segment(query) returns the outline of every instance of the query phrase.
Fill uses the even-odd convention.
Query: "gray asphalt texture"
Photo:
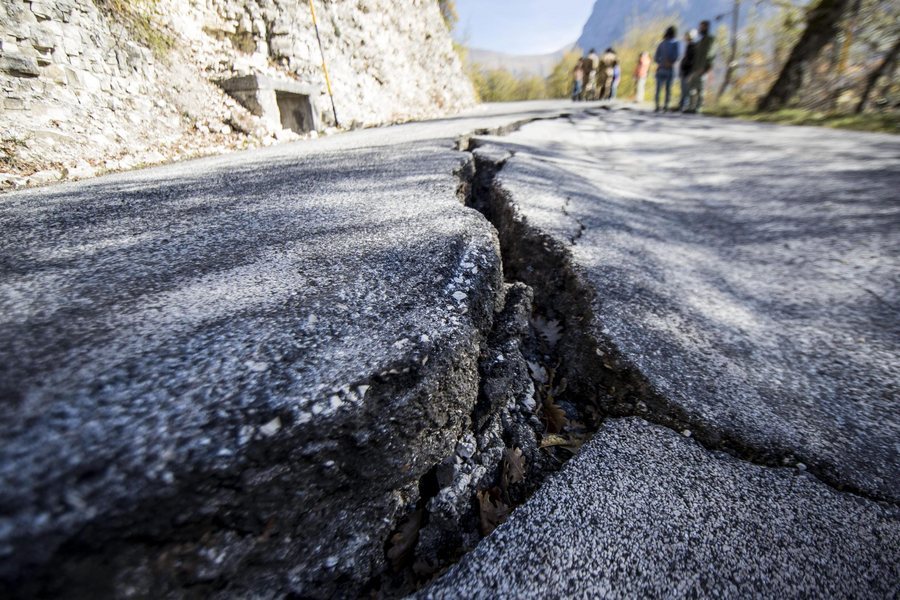
[[[686,416],[688,426],[772,461],[807,464],[833,484],[895,502],[900,501],[900,174],[900,140],[895,136],[754,123],[620,110],[601,115],[537,122],[491,144],[514,154],[499,175],[498,183],[510,192],[527,223],[567,245],[584,281],[594,290],[592,334],[616,348],[631,369],[641,374],[670,407]]]
[[[520,220],[566,247],[580,279],[593,289],[591,335],[619,353],[619,369],[635,369],[665,405],[690,424],[677,432],[649,421],[672,422],[647,407],[635,407],[636,416],[607,420],[593,439],[502,526],[420,596],[434,598],[836,597],[895,598],[900,594],[900,500],[898,380],[900,376],[898,269],[900,258],[900,140],[890,136],[617,110],[532,124],[505,138],[484,138],[481,152],[510,156],[496,180]],[[750,462],[775,456],[784,467]],[[731,454],[718,449],[716,440],[731,440]]]
[[[566,103],[497,107],[455,119],[367,131],[0,196],[0,570],[0,595],[177,596],[190,592],[212,597],[352,594],[385,565],[383,541],[416,499],[419,478],[452,452],[476,401],[479,353],[501,295],[496,232],[461,200],[460,175],[472,165],[456,148],[458,136],[561,112]],[[490,139],[496,150],[513,154],[498,178],[530,225],[568,245],[579,275],[594,289],[592,335],[610,345],[686,423],[693,437],[634,418],[609,420],[577,457],[427,593],[436,597],[809,597],[896,597],[900,592],[898,351],[899,145],[895,137],[615,111],[535,123],[508,137]],[[735,458],[697,445],[697,437],[739,445],[748,456]],[[777,457],[787,469],[751,464],[750,457]]]
[[[462,205],[459,175],[471,158],[456,151],[457,135],[558,112],[561,102],[490,108],[454,119],[357,132],[326,139],[201,160],[0,196],[0,457],[0,579],[27,595],[24,579],[58,579],[70,594],[92,597],[100,581],[120,579],[136,586],[194,586],[245,578],[250,588],[303,593],[343,576],[359,584],[384,562],[382,544],[425,471],[451,453],[475,402],[479,345],[489,330],[501,283],[496,235],[483,217]]]
[[[592,441],[504,524],[437,583],[419,595],[423,598],[595,598],[895,598],[900,590],[900,526],[898,509],[835,491],[796,469],[762,467],[709,451],[680,434],[636,418],[608,421]]]

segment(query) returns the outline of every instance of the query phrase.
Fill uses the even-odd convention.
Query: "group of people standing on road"
[[[704,94],[704,82],[713,65],[715,46],[715,38],[709,33],[710,21],[702,21],[697,30],[692,30],[685,35],[683,48],[677,39],[677,27],[671,26],[665,31],[664,38],[657,47],[654,59],[657,65],[657,83],[655,101],[655,111],[670,111],[672,85],[677,72],[681,83],[681,97],[678,108],[683,113],[697,113],[702,109]]]
[[[608,48],[601,56],[593,49],[584,57],[577,62],[573,73],[574,79],[573,100],[577,101],[600,100],[611,100],[616,98],[621,77],[621,69],[617,55],[612,48]]]
[[[716,39],[709,33],[710,21],[702,21],[697,30],[692,30],[685,35],[683,44],[677,40],[677,29],[674,25],[666,29],[664,36],[652,57],[649,52],[641,52],[634,73],[636,94],[634,100],[643,103],[646,93],[646,84],[653,62],[657,64],[655,106],[657,112],[670,110],[673,83],[677,74],[681,83],[681,98],[677,108],[683,113],[696,113],[703,107],[704,82],[713,65]],[[577,63],[574,69],[573,101],[593,100],[611,100],[616,98],[621,76],[621,70],[618,57],[612,48],[608,48],[602,56],[593,49]]]

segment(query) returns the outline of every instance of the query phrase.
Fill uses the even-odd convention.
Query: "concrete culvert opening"
[[[254,74],[217,81],[219,86],[253,114],[262,118],[273,128],[278,127],[291,130],[299,134],[321,130],[320,116],[317,108],[318,91],[315,87],[291,80],[275,80],[260,74]]]
[[[297,133],[306,133],[315,130],[315,127],[312,107],[309,96],[289,92],[275,91],[277,105],[280,113],[280,120],[283,128],[292,130]]]

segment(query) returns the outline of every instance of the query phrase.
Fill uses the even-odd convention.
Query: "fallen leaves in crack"
[[[399,570],[408,560],[411,557],[419,538],[419,532],[422,526],[424,517],[424,510],[420,508],[415,511],[406,517],[394,534],[390,537],[386,554],[388,559],[395,570]]]
[[[568,419],[566,413],[559,405],[555,403],[553,397],[549,395],[544,397],[542,406],[543,406],[542,418],[549,433],[559,433],[568,425]]]
[[[480,526],[482,535],[487,536],[506,520],[511,511],[510,506],[505,503],[502,498],[502,492],[499,487],[495,487],[477,492],[477,499],[479,504],[480,514]]]
[[[549,350],[553,350],[558,344],[562,338],[562,327],[558,320],[550,320],[538,315],[532,317],[531,324],[537,335],[547,346]]]
[[[503,455],[500,484],[485,490],[478,491],[476,495],[480,518],[480,527],[482,535],[487,536],[503,523],[512,511],[512,507],[509,498],[509,491],[510,487],[525,480],[526,472],[526,461],[521,448],[506,448]]]
[[[565,410],[555,400],[564,393],[567,387],[567,382],[565,378],[561,379],[557,385],[556,381],[558,365],[550,369],[544,381],[539,381],[540,385],[537,390],[542,399],[541,404],[541,419],[549,433],[560,433],[570,424]]]
[[[524,480],[525,476],[525,460],[522,450],[518,448],[506,448],[504,453],[503,464],[503,488],[505,492],[509,487]]]
[[[571,433],[567,435],[553,434],[548,434],[543,437],[540,443],[540,448],[560,447],[568,451],[573,454],[577,453],[588,438],[587,434]]]

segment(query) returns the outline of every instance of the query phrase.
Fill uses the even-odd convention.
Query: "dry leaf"
[[[539,383],[544,384],[548,383],[549,379],[548,374],[545,368],[541,365],[532,361],[527,361],[528,366],[531,373],[532,379]]]
[[[503,476],[502,478],[504,490],[508,490],[510,486],[524,480],[526,462],[521,449],[517,448],[506,448],[503,460]]]
[[[566,390],[568,386],[567,378],[563,377],[559,382],[553,389],[552,394],[553,396],[558,397],[562,395]],[[555,378],[556,373],[554,369],[553,374]]]
[[[540,443],[540,447],[543,448],[557,446],[566,446],[569,442],[568,438],[557,434],[548,434],[544,435]]]
[[[551,350],[556,347],[560,340],[562,335],[562,328],[558,320],[548,320],[540,316],[536,316],[532,318],[532,325],[537,333],[546,343]]]
[[[556,434],[549,434],[544,436],[540,443],[540,448],[556,447],[560,447],[572,453],[577,453],[586,440],[586,436],[575,434],[564,436]]]
[[[565,411],[558,405],[554,402],[553,397],[548,395],[543,399],[543,415],[547,430],[551,433],[558,433],[566,427],[568,420]]]
[[[422,509],[418,509],[402,521],[395,533],[390,538],[386,554],[394,569],[399,569],[411,554],[415,547],[418,541],[419,533],[422,523],[424,514]]]
[[[480,521],[482,534],[486,536],[490,534],[493,530],[505,521],[510,512],[510,507],[501,500],[501,491],[495,487],[488,490],[479,491],[476,495],[479,503],[480,513]]]

